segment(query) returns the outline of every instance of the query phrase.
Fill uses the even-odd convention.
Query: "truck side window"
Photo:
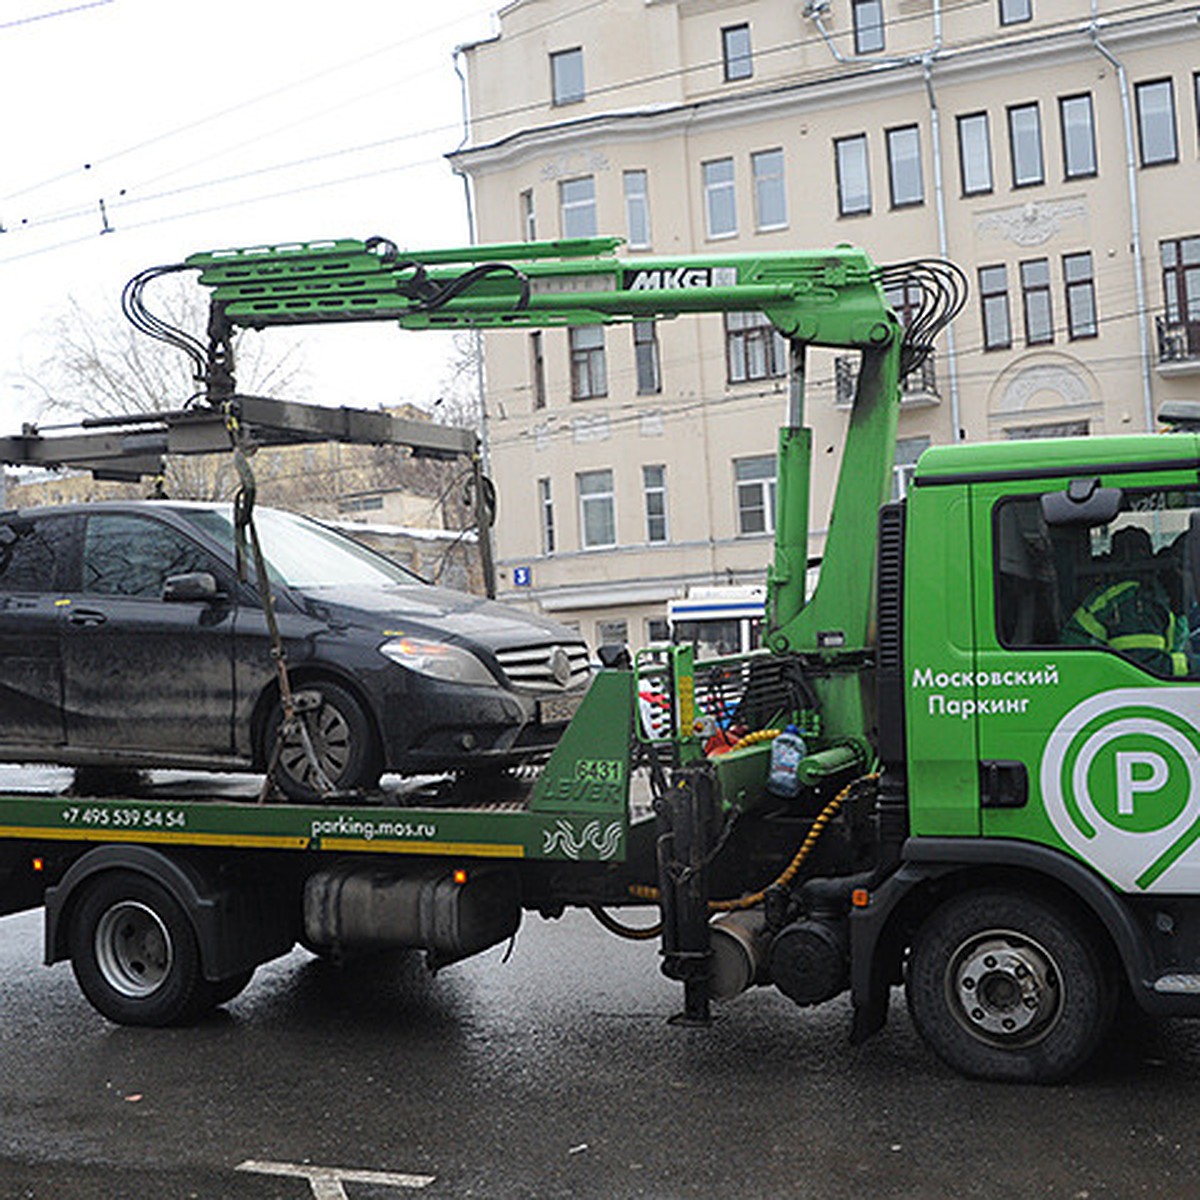
[[[1010,649],[1053,647],[1106,650],[1128,659],[1150,673],[1166,679],[1200,678],[1200,596],[1197,591],[1200,518],[1200,493],[1180,491],[1125,492],[1117,517],[1105,525],[1048,525],[1044,519],[1038,495],[1002,500],[996,511],[996,618],[999,643]]]
[[[88,517],[84,545],[83,570],[83,591],[96,594],[160,598],[167,577],[197,571],[214,571],[214,561],[201,547],[174,529],[156,520],[124,515],[97,515]]]
[[[59,569],[65,557],[74,519],[67,516],[35,518],[14,518],[0,521],[0,591],[11,592],[46,593],[58,589]]]

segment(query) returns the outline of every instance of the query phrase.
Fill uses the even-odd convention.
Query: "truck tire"
[[[182,907],[163,886],[146,876],[130,871],[109,871],[85,883],[69,918],[68,942],[74,975],[87,1000],[107,1019],[122,1025],[162,1026],[187,1023],[214,1005],[212,986],[204,980],[195,930]]]
[[[344,792],[370,789],[378,783],[381,770],[375,738],[368,718],[361,705],[349,691],[334,682],[321,681],[297,686],[297,691],[318,694],[320,702],[313,710],[303,713],[300,718],[306,722],[316,759],[335,791]],[[325,798],[298,733],[283,739],[273,777],[287,798],[297,803],[318,804]],[[264,759],[271,762],[283,718],[282,706],[277,702],[265,726]]]
[[[1072,1074],[1086,1062],[1106,1033],[1115,1009],[1115,982],[1094,937],[1074,916],[1039,898],[1002,890],[970,892],[953,898],[934,911],[915,934],[906,974],[906,996],[911,1017],[925,1041],[944,1062],[967,1076],[1000,1081],[1057,1082]]]

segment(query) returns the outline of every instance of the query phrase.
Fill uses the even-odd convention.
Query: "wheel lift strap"
[[[241,582],[247,581],[247,551],[253,563],[256,585],[263,608],[276,672],[283,715],[271,752],[258,802],[264,802],[273,784],[284,742],[293,732],[299,737],[306,761],[320,792],[327,795],[335,790],[317,758],[306,721],[297,706],[287,666],[285,649],[279,629],[269,577],[253,517],[256,494],[256,480],[243,444],[241,427],[232,405],[226,402],[223,408],[235,466],[240,485],[234,501],[235,554],[238,577]]]

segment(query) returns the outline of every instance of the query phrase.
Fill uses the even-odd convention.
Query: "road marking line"
[[[263,1161],[248,1160],[237,1166],[237,1171],[305,1179],[309,1183],[314,1200],[349,1200],[342,1183],[363,1183],[400,1188],[421,1189],[433,1182],[436,1177],[430,1176]]]

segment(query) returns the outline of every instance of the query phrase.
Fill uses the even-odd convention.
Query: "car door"
[[[41,747],[60,746],[64,739],[61,705],[61,679],[58,631],[60,588],[77,518],[64,514],[35,517],[13,513],[0,517],[0,745]]]
[[[225,565],[182,530],[150,513],[108,512],[89,514],[84,520],[78,582],[64,620],[62,644],[64,708],[68,747],[134,752],[170,760],[192,755],[227,756],[232,752],[233,686],[233,630],[237,591]],[[218,587],[216,596],[187,599],[164,598],[167,579],[197,572],[211,573]]]

